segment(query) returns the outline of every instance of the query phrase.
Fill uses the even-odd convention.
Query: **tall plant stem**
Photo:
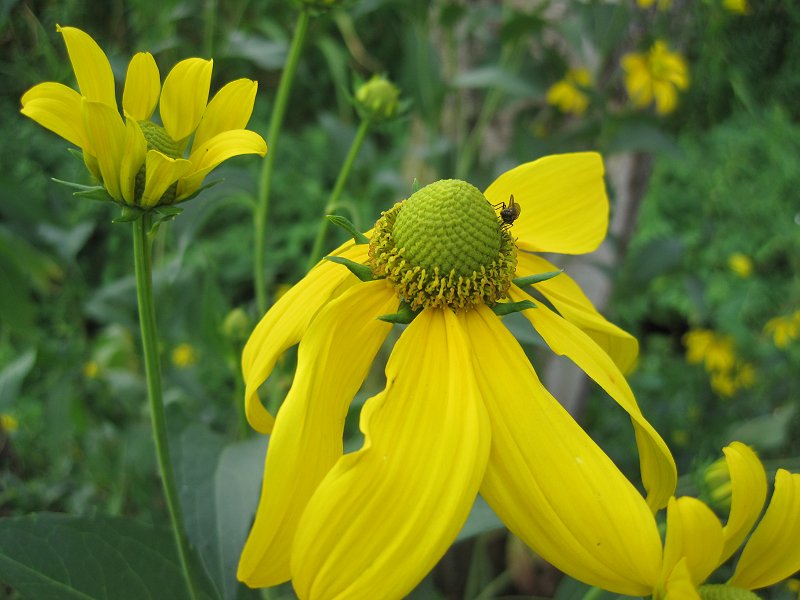
[[[265,271],[266,228],[269,204],[269,197],[277,145],[289,97],[302,47],[308,28],[310,17],[308,11],[302,10],[298,17],[285,67],[278,89],[271,117],[267,139],[270,149],[263,162],[259,182],[259,190],[254,217],[255,234],[254,247],[254,282],[259,314],[265,313],[267,306]]]
[[[133,237],[137,298],[149,405],[153,435],[160,474],[179,557],[191,600],[199,600],[198,588],[192,573],[190,562],[191,550],[183,528],[180,505],[170,456],[162,391],[155,312],[152,289],[152,271],[150,242],[148,235],[151,220],[148,214],[133,222]]]
[[[330,221],[326,217],[336,208],[343,189],[368,132],[371,122],[370,118],[365,118],[361,122],[349,150],[338,176],[325,208],[323,217],[320,223],[310,257],[305,271],[310,270],[321,257],[322,248]]]

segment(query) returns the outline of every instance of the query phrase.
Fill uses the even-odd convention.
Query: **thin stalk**
[[[259,314],[265,313],[267,306],[265,271],[266,226],[269,206],[269,197],[277,145],[290,93],[302,47],[308,28],[310,16],[307,10],[301,10],[295,28],[287,60],[277,93],[271,117],[267,140],[270,148],[263,162],[259,182],[259,192],[254,217],[255,234],[254,247],[254,282]]]
[[[148,236],[151,221],[148,214],[133,222],[133,239],[137,298],[150,414],[157,459],[166,501],[181,565],[191,600],[198,600],[199,595],[189,562],[191,552],[187,538],[183,529],[180,505],[170,456],[162,392],[160,364],[158,353],[157,331],[152,288],[152,271],[150,242]]]
[[[324,210],[325,213],[320,223],[311,254],[305,270],[310,270],[320,259],[325,238],[330,222],[326,217],[336,208],[343,189],[368,132],[371,122],[370,118],[365,118],[361,122],[346,157]]]

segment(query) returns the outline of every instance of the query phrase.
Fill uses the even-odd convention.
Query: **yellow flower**
[[[613,592],[640,596],[653,595],[654,599],[700,600],[701,596],[709,598],[745,597],[745,590],[759,589],[783,581],[800,568],[800,475],[781,469],[777,470],[773,496],[760,522],[754,529],[767,497],[767,479],[763,466],[753,451],[743,443],[735,442],[723,449],[730,478],[730,512],[724,527],[705,503],[691,497],[671,498],[667,510],[667,529],[662,551],[656,522],[651,513],[642,519],[634,519],[629,515],[634,507],[641,511],[645,501],[632,493],[604,506],[607,516],[603,529],[605,535],[626,538],[630,544],[627,559],[616,564],[615,573],[621,580],[616,586],[599,585]],[[751,531],[732,576],[724,585],[703,585],[710,575],[742,546]],[[585,577],[572,574],[581,568],[588,569],[593,562],[605,556],[605,545],[587,547],[588,555],[574,553],[572,569],[565,572],[591,583]],[[724,595],[725,588],[740,595]]]
[[[14,433],[18,428],[19,424],[17,418],[12,415],[4,413],[0,413],[0,430],[3,430],[9,433]]]
[[[100,366],[95,360],[91,360],[84,363],[83,368],[83,375],[88,379],[95,379],[99,376],[100,370]]]
[[[637,0],[638,6],[642,8],[650,8],[655,3],[658,11],[669,9],[672,3],[672,0],[654,0]]]
[[[686,359],[689,364],[697,364],[703,362],[705,358],[707,350],[714,340],[714,332],[704,329],[692,329],[683,336],[683,341],[687,350],[686,355]]]
[[[560,111],[577,115],[583,114],[588,106],[589,102],[589,96],[582,90],[591,84],[591,77],[589,71],[583,68],[569,70],[564,78],[554,84],[548,89],[546,99],[549,104],[557,107]]]
[[[728,10],[735,13],[742,14],[747,14],[749,10],[748,0],[723,0],[723,6]]]
[[[682,338],[687,349],[686,359],[689,364],[705,363],[706,370],[713,373],[718,372],[728,372],[734,367],[736,359],[732,337],[715,334],[713,331],[702,329],[691,330]]]
[[[797,311],[790,315],[779,316],[771,319],[766,323],[763,329],[764,332],[771,335],[775,346],[781,349],[787,347],[791,341],[797,338],[800,333],[800,311]]]
[[[173,364],[179,368],[185,368],[195,364],[197,361],[197,354],[193,346],[187,343],[183,343],[172,349],[171,358]]]
[[[181,61],[168,73],[162,87],[158,68],[152,55],[145,52],[137,53],[129,63],[122,100],[124,119],[118,110],[113,73],[106,55],[89,35],[74,27],[57,27],[64,39],[80,92],[59,83],[47,82],[34,86],[22,96],[22,113],[82,149],[85,165],[115,201],[144,208],[184,201],[198,191],[206,175],[223,161],[241,154],[266,154],[267,147],[261,136],[245,129],[253,108],[257,83],[247,79],[240,79],[227,84],[208,102],[212,61],[194,57]],[[163,127],[150,120],[158,104]],[[191,149],[186,159],[183,154],[191,139]]]
[[[735,274],[742,278],[747,278],[751,276],[753,268],[752,261],[747,255],[740,253],[733,253],[728,260],[728,266]]]
[[[678,52],[670,52],[665,41],[658,39],[647,53],[628,53],[622,57],[622,66],[625,72],[625,84],[632,102],[638,107],[645,107],[655,101],[656,113],[663,115],[672,112],[677,107],[678,91],[687,89],[689,84],[688,68],[683,58]]]
[[[751,363],[740,361],[737,365],[736,373],[734,381],[737,388],[745,389],[753,386],[756,380],[756,372],[755,368]]]
[[[735,382],[729,371],[713,372],[710,381],[711,387],[719,396],[727,398],[733,396],[737,389]]]
[[[500,301],[507,294],[516,302],[530,301],[528,283],[517,278],[558,271],[555,266],[533,252],[582,253],[593,251],[606,235],[609,209],[601,157],[593,152],[545,157],[504,173],[482,193],[464,181],[449,180],[432,183],[381,215],[367,243],[346,243],[330,257],[349,266],[323,260],[267,312],[249,339],[242,357],[247,418],[257,431],[271,433],[258,512],[239,564],[238,578],[253,588],[273,585],[291,579],[299,598],[402,598],[426,575],[456,538],[479,491],[516,536],[557,567],[603,542],[604,554],[590,569],[599,583],[629,550],[621,537],[593,535],[604,523],[605,504],[636,491],[610,460],[541,384],[525,353],[495,312],[514,307]],[[649,502],[632,507],[631,519],[651,520],[651,507],[663,506],[674,491],[676,468],[667,447],[640,411],[622,372],[633,364],[638,351],[636,339],[602,318],[572,278],[562,274],[531,284],[558,312],[541,303],[521,311],[552,350],[571,359],[628,412],[635,428]],[[392,350],[386,369],[386,389],[368,400],[361,411],[362,449],[343,455],[342,440],[345,415],[393,325],[380,317],[409,323]],[[258,400],[258,390],[283,352],[300,341],[293,385],[274,420]],[[496,211],[513,195],[521,214],[505,208],[506,225]],[[658,533],[654,531],[654,554],[644,559],[657,560]]]

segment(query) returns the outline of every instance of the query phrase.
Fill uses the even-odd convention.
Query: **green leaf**
[[[481,496],[477,496],[467,520],[456,538],[456,542],[465,540],[489,531],[500,529],[504,527],[503,523]]]
[[[499,316],[502,316],[533,308],[536,308],[536,304],[530,300],[521,300],[523,301],[513,302],[498,303],[491,307],[494,313]]]
[[[417,315],[411,308],[409,304],[402,302],[397,312],[395,313],[378,316],[377,319],[390,323],[401,324],[408,324],[412,322]]]
[[[32,600],[160,600],[167,597],[173,600],[189,599],[171,534],[125,518],[99,517],[81,517],[52,513],[39,513],[25,516],[0,519],[0,579],[12,587],[24,598]]]
[[[0,372],[0,408],[7,407],[11,405],[16,400],[25,377],[31,372],[36,360],[36,351],[32,349],[19,356],[20,357],[6,365]]]
[[[355,243],[358,244],[368,244],[370,240],[362,233],[345,217],[338,215],[326,215],[326,218],[333,224],[340,227],[346,231],[352,236]]]
[[[335,263],[343,265],[349,269],[352,273],[362,281],[367,282],[373,280],[373,275],[371,269],[367,266],[343,257],[335,256],[326,256],[325,259]]]
[[[513,279],[513,283],[520,287],[523,287],[536,284],[551,279],[564,272],[564,268],[556,271],[541,273]]]
[[[464,72],[454,77],[452,83],[454,87],[468,89],[496,89],[517,97],[528,97],[536,95],[537,89],[527,81],[498,66],[487,66]]]

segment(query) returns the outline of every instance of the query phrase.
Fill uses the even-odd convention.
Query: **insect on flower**
[[[519,216],[521,212],[521,208],[519,204],[515,202],[513,194],[510,197],[508,205],[504,202],[494,205],[495,208],[500,208],[500,216],[503,222],[503,227],[510,227]]]

